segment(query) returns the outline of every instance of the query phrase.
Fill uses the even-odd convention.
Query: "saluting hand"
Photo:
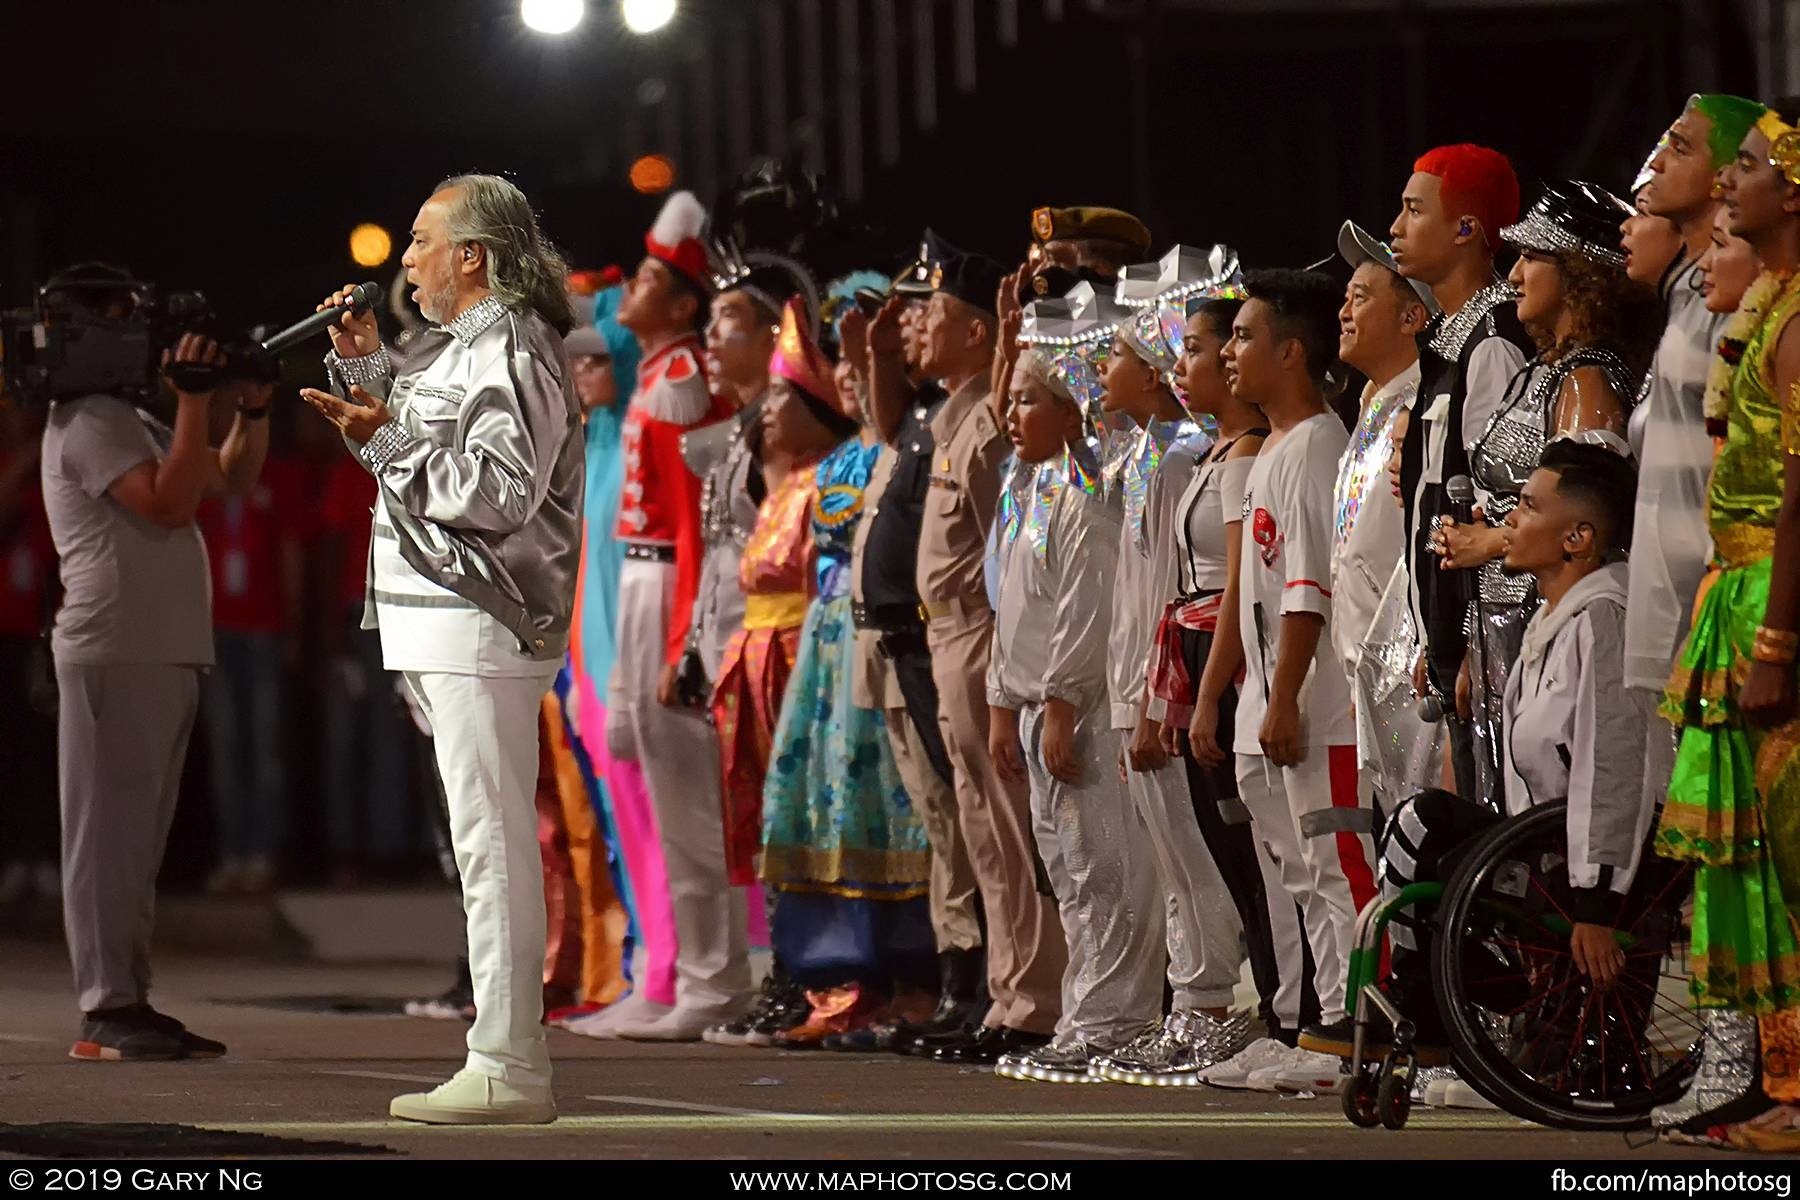
[[[904,296],[896,294],[886,300],[868,328],[867,344],[871,355],[897,355],[903,353],[904,348],[901,327],[901,316],[908,302]]]
[[[869,371],[869,320],[860,307],[852,306],[839,321],[839,335],[844,357],[858,380],[866,379]]]

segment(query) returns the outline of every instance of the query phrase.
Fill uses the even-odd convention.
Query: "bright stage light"
[[[585,7],[584,0],[521,0],[521,15],[524,22],[531,29],[544,34],[559,35],[568,33],[577,27],[583,18]]]
[[[362,223],[353,228],[349,236],[349,246],[352,258],[360,267],[377,267],[389,260],[392,252],[392,240],[390,234],[380,225],[372,223]]]
[[[677,8],[676,0],[622,0],[621,9],[624,23],[631,32],[642,35],[652,33],[667,25],[675,16]]]
[[[632,165],[629,172],[629,180],[634,189],[643,194],[656,194],[667,191],[674,184],[675,168],[671,160],[661,154],[652,154],[638,158]]]

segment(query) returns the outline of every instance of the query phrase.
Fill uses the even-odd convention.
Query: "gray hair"
[[[534,311],[561,334],[566,334],[575,324],[568,293],[568,267],[562,256],[542,235],[528,200],[516,185],[500,176],[464,173],[441,181],[436,190],[457,189],[447,216],[448,235],[454,244],[481,244],[487,257],[488,288],[509,309]]]

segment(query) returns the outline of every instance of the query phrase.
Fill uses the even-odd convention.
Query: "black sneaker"
[[[1352,1056],[1354,1049],[1355,1025],[1352,1018],[1347,1016],[1331,1024],[1316,1024],[1306,1027],[1300,1032],[1297,1042],[1300,1049],[1347,1058]],[[1366,1045],[1365,1050],[1371,1052],[1384,1052],[1388,1047],[1386,1039],[1379,1039],[1380,1046]]]
[[[777,1035],[799,1027],[806,1022],[811,1012],[811,1003],[800,985],[789,982],[779,986],[762,1017],[751,1025],[746,1034],[743,1044],[765,1047],[775,1046]]]
[[[180,1041],[183,1058],[218,1058],[226,1055],[227,1049],[223,1043],[193,1033],[178,1020],[157,1011],[145,1004],[142,1008],[142,1016],[151,1026],[172,1034]]]
[[[474,1021],[476,1013],[471,976],[467,958],[458,958],[456,982],[440,996],[408,1000],[402,1006],[406,1016],[426,1019]]]
[[[748,1044],[750,1035],[760,1024],[771,1016],[782,1000],[784,989],[782,982],[772,973],[764,977],[760,993],[750,1009],[737,1017],[723,1023],[712,1026],[703,1031],[701,1039],[710,1044],[737,1046]]]
[[[80,1037],[69,1050],[69,1057],[85,1061],[170,1061],[184,1057],[183,1043],[179,1034],[148,1018],[140,1005],[97,1011],[85,1015]]]

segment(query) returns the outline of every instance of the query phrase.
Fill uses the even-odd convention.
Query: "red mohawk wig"
[[[1446,208],[1454,215],[1469,214],[1478,219],[1490,253],[1497,253],[1501,245],[1500,229],[1517,221],[1520,209],[1520,189],[1511,161],[1499,152],[1470,142],[1439,147],[1429,151],[1416,160],[1413,170],[1439,177],[1442,181],[1442,196]]]

